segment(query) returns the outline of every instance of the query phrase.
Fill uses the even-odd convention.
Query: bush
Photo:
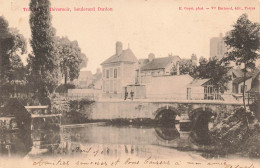
[[[66,84],[62,84],[60,85],[56,88],[55,92],[60,93],[67,93],[68,91],[68,89],[75,89],[75,85],[74,84],[70,84],[64,85]]]
[[[225,119],[224,119],[217,124],[217,125],[210,133],[213,138],[215,145],[219,147],[216,149],[216,153],[222,154],[225,153],[238,153],[245,154],[251,157],[260,157],[260,129],[259,122],[256,122],[255,117],[253,112],[249,111],[245,111],[244,107],[239,109],[237,109]],[[249,124],[253,125],[253,129],[248,129],[247,122],[247,118],[249,123]]]

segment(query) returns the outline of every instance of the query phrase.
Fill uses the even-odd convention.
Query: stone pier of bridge
[[[125,119],[129,119],[146,118],[159,121],[170,118],[179,118],[181,123],[184,123],[183,129],[185,129],[185,123],[191,124],[195,121],[201,120],[203,117],[208,119],[213,117],[216,122],[219,118],[223,118],[226,113],[231,113],[233,110],[242,106],[242,104],[234,102],[233,103],[221,101],[211,100],[182,100],[184,101],[176,100],[146,100],[148,99],[140,100],[129,100],[125,101],[123,100],[109,99],[107,100],[100,100],[93,103],[89,105],[86,105],[83,111],[89,119],[97,120],[102,119],[102,120]]]

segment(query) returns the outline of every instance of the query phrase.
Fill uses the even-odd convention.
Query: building
[[[137,71],[136,74],[136,83],[139,84],[146,84],[151,82],[151,78],[154,77],[172,75],[175,73],[175,74],[179,75],[179,66],[178,62],[181,60],[179,56],[174,56],[170,55],[167,57],[165,57],[155,58],[155,55],[151,53],[152,54],[149,54],[147,59],[141,59],[137,62],[139,62],[139,68],[135,71]],[[175,71],[174,68],[174,67],[177,67]]]
[[[224,39],[222,33],[218,36],[220,37],[214,37],[210,39],[210,59],[213,59],[215,57],[220,60],[221,59],[224,57],[225,53],[227,50],[226,45],[225,47]]]
[[[251,89],[248,91],[249,93],[257,95],[258,94],[259,96],[260,92],[260,71],[258,68],[257,73],[256,71],[252,77]]]
[[[228,88],[224,93],[222,97],[226,100],[231,100],[242,101],[243,94],[244,88],[244,74],[243,70],[239,68],[235,69],[234,70],[231,66],[230,69],[228,73],[231,77],[231,79],[228,83],[227,86]],[[260,71],[257,67],[255,70],[247,72],[246,74],[245,83],[245,89],[246,97],[248,97],[248,94],[253,95],[257,95],[258,93],[259,86],[258,85],[258,76]]]
[[[102,82],[103,96],[106,97],[114,97],[121,98],[123,97],[124,89],[127,85],[130,85],[135,83],[135,72],[138,67],[138,61],[136,57],[130,48],[123,50],[123,44],[120,42],[116,42],[116,53],[110,57],[102,63],[101,62],[102,70]]]
[[[220,95],[218,87],[215,85],[211,79],[195,79],[188,85],[187,90],[187,99],[190,100],[220,100],[222,99]]]
[[[251,72],[247,72],[246,74],[245,83],[245,92],[252,91],[258,91],[259,89],[258,81],[259,77],[260,70],[257,68]],[[243,94],[244,84],[244,73],[239,69],[235,71],[239,71],[240,70],[241,72],[236,74],[237,77],[236,78],[232,80],[232,93],[239,94]],[[234,74],[233,75],[234,77]]]
[[[239,77],[235,79],[232,82],[232,93],[236,94],[240,94],[242,95],[244,91],[244,77]],[[245,82],[245,92],[249,91],[251,89],[252,77],[251,75],[246,75]]]
[[[88,86],[89,89],[102,90],[102,74],[100,68],[98,68],[97,71],[93,76],[93,80],[91,84],[89,85]]]
[[[153,77],[151,78],[151,82],[146,84],[146,97],[149,98],[153,99],[160,98],[173,99],[186,100],[187,98],[187,86],[192,82],[193,78],[189,75],[169,75],[167,76],[159,76]]]
[[[80,88],[88,88],[89,85],[93,82],[94,78],[94,77],[91,71],[87,70],[87,68],[82,68],[79,73],[79,75],[78,79],[74,81],[75,85]]]

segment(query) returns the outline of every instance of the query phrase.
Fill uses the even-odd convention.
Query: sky
[[[220,32],[224,34],[230,30],[240,15],[247,13],[251,21],[260,22],[260,0],[160,0],[162,1],[154,0],[50,0],[53,8],[70,8],[71,12],[52,11],[52,24],[55,28],[58,36],[66,36],[71,40],[77,40],[82,51],[89,58],[87,69],[94,73],[103,61],[115,53],[115,45],[116,41],[122,41],[124,49],[130,48],[137,58],[147,58],[149,53],[154,53],[156,57],[165,57],[171,54],[180,56],[182,58],[189,58],[193,53],[199,56],[209,57],[209,52],[210,38],[219,36]],[[28,8],[30,0],[0,0],[0,15],[3,15],[8,22],[10,27],[16,27],[26,38],[29,43],[30,35],[29,17],[30,13],[22,8]],[[74,7],[79,8],[83,7],[88,8],[95,7],[96,11],[89,12],[85,11],[74,11]],[[112,11],[97,11],[98,7],[105,8],[112,8]],[[234,10],[218,10],[218,7],[232,7]],[[22,59],[26,64],[26,55],[22,55]],[[196,10],[197,7],[203,7],[204,10]],[[244,10],[235,10],[235,7],[240,7]],[[184,10],[193,7],[194,10]],[[31,50],[28,42],[28,50]],[[178,10],[181,6],[182,10]],[[212,7],[216,7],[215,11]]]

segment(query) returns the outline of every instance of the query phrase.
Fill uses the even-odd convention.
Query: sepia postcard
[[[101,168],[105,167],[132,168],[140,167],[171,168],[260,168],[260,0],[82,0],[0,0],[0,168]]]

